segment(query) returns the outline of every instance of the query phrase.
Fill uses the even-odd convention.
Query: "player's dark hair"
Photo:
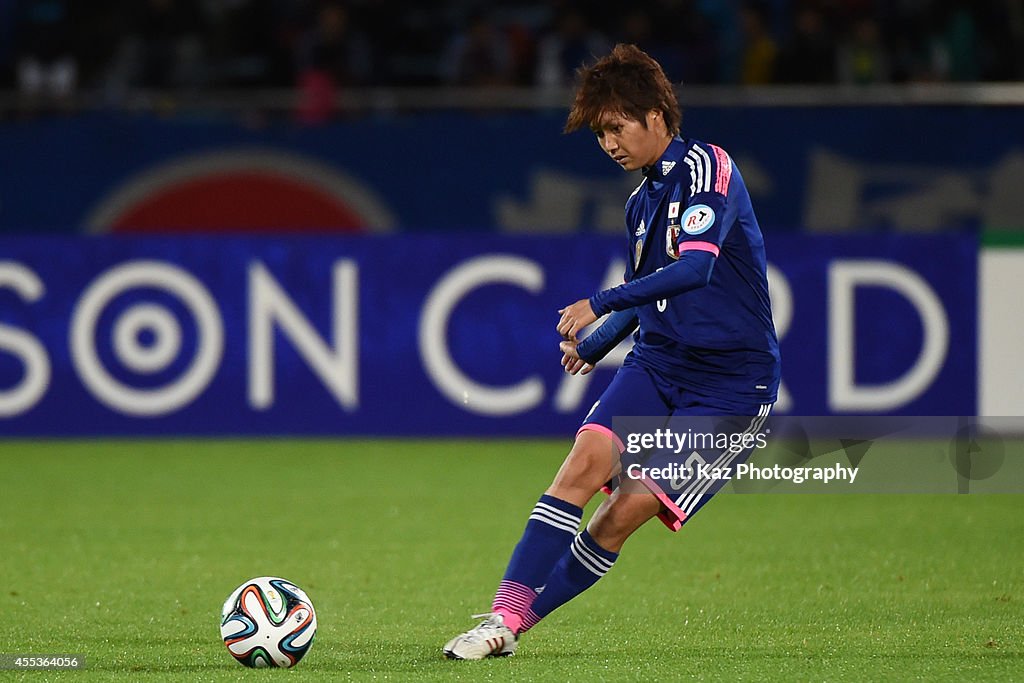
[[[634,45],[618,43],[611,53],[591,65],[581,67],[577,72],[577,87],[574,101],[565,126],[566,134],[584,127],[595,127],[605,112],[619,113],[646,126],[646,113],[652,110],[660,110],[670,134],[679,134],[682,112],[672,85],[658,62]]]

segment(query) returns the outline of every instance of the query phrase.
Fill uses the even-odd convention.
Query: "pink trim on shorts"
[[[619,437],[608,427],[595,423],[588,423],[581,426],[576,434],[577,439],[583,431],[595,431],[610,438],[614,442],[620,453],[625,452],[625,446]]]
[[[665,506],[666,510],[659,512],[657,516],[661,522],[672,531],[678,531],[687,517],[686,513],[677,506],[665,493],[658,485],[645,477],[639,480],[658,498],[658,500]]]
[[[692,250],[704,251],[711,253],[717,257],[720,255],[720,250],[718,246],[710,242],[696,241],[688,241],[678,243],[678,248],[680,255],[683,251]]]

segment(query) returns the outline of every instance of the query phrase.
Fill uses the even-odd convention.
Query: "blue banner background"
[[[348,120],[321,127],[303,127],[286,121],[257,124],[199,117],[161,118],[102,113],[0,124],[0,232],[79,232],[123,188],[155,171],[196,173],[182,164],[198,155],[228,155],[254,151],[287,155],[332,169],[354,180],[358,197],[371,198],[392,216],[391,227],[407,231],[618,232],[623,201],[637,181],[635,175],[624,174],[604,156],[588,132],[562,136],[563,111],[483,115],[451,112]],[[1024,214],[1015,188],[1024,183],[1024,137],[1020,107],[802,107],[716,108],[693,102],[684,115],[684,133],[723,146],[740,165],[764,228],[776,231],[802,228],[818,232],[879,231],[897,227],[923,230],[1024,229]],[[295,219],[281,228],[303,228],[299,207]]]
[[[555,326],[558,308],[593,292],[622,267],[622,242],[613,238],[508,238],[434,235],[428,236],[325,238],[0,238],[0,279],[12,263],[34,271],[46,289],[37,301],[26,304],[10,286],[0,286],[0,325],[30,333],[45,347],[53,373],[47,390],[30,410],[0,418],[0,435],[227,434],[570,435],[612,375],[609,367],[596,370],[578,401],[559,410],[555,398],[563,383],[584,381],[561,373]],[[136,259],[152,259],[177,267],[198,279],[215,300],[224,329],[224,354],[208,386],[181,409],[155,417],[125,414],[104,404],[83,384],[69,351],[71,321],[88,286],[111,268]],[[768,235],[769,260],[789,286],[792,320],[782,339],[784,385],[790,397],[786,412],[802,415],[833,414],[828,397],[828,269],[838,261],[877,260],[907,268],[925,280],[943,306],[949,325],[949,349],[939,372],[919,397],[887,413],[962,416],[976,413],[977,245],[968,237],[890,237],[878,239]],[[332,271],[340,259],[357,266],[358,408],[343,409],[285,335],[277,331],[273,364],[276,392],[272,407],[260,411],[249,405],[250,268],[261,263],[328,346],[332,344]],[[105,368],[127,386],[158,388],[177,378],[197,352],[196,322],[179,297],[144,286],[113,297],[98,317],[94,345]],[[534,377],[544,388],[537,403],[508,415],[480,415],[471,393],[464,402],[441,390],[426,369],[418,341],[427,300],[453,268],[495,254],[516,259],[524,271],[537,271],[542,280],[536,292],[507,282],[477,282],[454,307],[447,325],[447,348],[455,364],[475,382],[502,388]],[[855,312],[856,376],[858,383],[880,383],[898,378],[914,361],[922,345],[922,326],[913,305],[892,290],[858,289]],[[113,331],[129,307],[142,302],[161,306],[175,317],[182,332],[179,353],[165,368],[148,375],[130,370],[114,352]],[[24,378],[22,359],[0,340],[0,394],[12,391]],[[784,304],[773,288],[777,311]]]

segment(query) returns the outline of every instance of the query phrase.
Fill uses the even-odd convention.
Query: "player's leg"
[[[523,619],[520,633],[531,628],[553,611],[591,587],[612,568],[626,539],[633,533],[662,510],[661,502],[646,488],[629,491],[629,485],[619,487],[599,507],[585,529],[574,538],[573,542],[548,577],[543,590],[530,607]]]
[[[571,450],[551,485],[532,510],[521,538],[513,552],[492,604],[492,611],[502,615],[504,623],[514,631],[518,630],[524,615],[556,563],[575,536],[580,524],[584,506],[613,475],[618,463],[618,450],[609,436],[599,431],[587,429],[580,431]]]
[[[591,425],[585,425],[578,433],[573,446],[544,495],[567,502],[581,509],[618,471],[620,449],[614,441],[615,437],[609,432],[596,429]]]
[[[601,547],[609,552],[618,553],[628,538],[640,527],[659,513],[663,507],[659,500],[645,488],[631,485],[630,481],[615,490],[612,495],[601,504],[587,525],[586,531]]]
[[[583,505],[611,478],[618,454],[611,437],[594,430],[581,430],[552,485],[534,506],[520,540],[514,549],[503,578],[493,599],[491,611],[479,625],[448,642],[443,649],[445,656],[454,659],[476,659],[513,654],[518,644],[518,633],[522,626],[523,618],[536,598],[538,587],[543,587],[546,578],[575,536],[581,521]]]
[[[623,436],[613,432],[613,421],[616,416],[625,414],[666,415],[671,409],[662,397],[649,373],[643,368],[627,362],[617,372],[613,380],[591,410],[577,434],[574,446],[531,515],[523,536],[513,554],[492,606],[492,611],[500,613],[508,626],[517,632],[523,618],[553,569],[576,538],[583,506],[618,472],[619,456],[623,449]],[[571,525],[561,524],[556,533],[549,529],[560,521],[571,521]],[[544,539],[534,541],[535,535]]]
[[[578,433],[573,447],[550,486],[531,511],[521,539],[514,549],[505,573],[492,603],[492,614],[474,629],[451,640],[443,650],[448,657],[468,659],[509,654],[517,647],[513,637],[521,626],[522,620],[554,568],[576,537],[584,506],[611,477],[618,466],[621,439],[612,432],[612,416],[635,411],[666,415],[669,409],[658,393],[646,371],[639,367],[624,365],[591,411]]]
[[[676,531],[719,491],[727,480],[693,476],[692,481],[643,479],[634,480],[627,477],[597,511],[585,530],[577,536],[548,578],[544,589],[525,615],[520,633],[530,629],[546,616],[593,585],[611,569],[626,539],[652,517],[657,516],[672,530]],[[693,462],[694,454],[710,467],[734,471],[735,466],[749,457],[751,448],[742,446],[751,440],[733,437],[753,436],[765,428],[771,406],[727,403],[692,396],[674,411],[670,425],[681,432],[687,429],[697,432],[710,431],[739,446],[707,450],[703,454],[686,451],[679,455],[672,452],[655,453],[647,464],[659,469],[675,461],[679,465]]]

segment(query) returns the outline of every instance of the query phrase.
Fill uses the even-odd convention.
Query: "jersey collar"
[[[665,151],[659,159],[653,164],[642,169],[643,175],[653,181],[664,181],[680,164],[685,153],[685,143],[679,135],[673,137]]]

